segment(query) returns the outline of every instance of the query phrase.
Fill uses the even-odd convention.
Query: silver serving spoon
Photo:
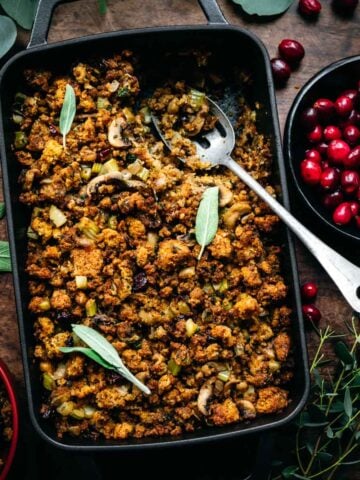
[[[202,147],[196,140],[197,153],[202,161],[216,165],[222,165],[227,167],[234,173],[270,207],[289,228],[298,237],[325,269],[352,308],[360,313],[360,268],[353,264],[323,242],[305,227],[287,210],[264,189],[256,180],[231,158],[231,153],[235,145],[235,134],[229,119],[215,102],[208,98],[207,99],[211,106],[211,111],[218,119],[221,129],[216,128],[204,135],[207,145]],[[152,114],[152,120],[160,138],[171,151],[171,146],[162,134],[158,118]]]

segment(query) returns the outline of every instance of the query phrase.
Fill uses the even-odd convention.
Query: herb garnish
[[[118,353],[111,343],[106,340],[100,333],[93,329],[84,325],[72,325],[73,331],[83,342],[87,344],[90,348],[78,347],[60,347],[59,350],[64,353],[81,352],[105,368],[111,369],[116,371],[146,394],[150,394],[152,392],[131,373],[123,363]]]
[[[5,204],[4,202],[0,202],[0,219],[4,218],[6,212],[5,208]]]
[[[63,144],[64,150],[66,147],[66,136],[69,132],[71,128],[75,116],[76,110],[76,99],[74,90],[71,85],[67,84],[63,103],[60,115],[60,120],[59,124],[60,130],[63,136]]]
[[[11,272],[12,270],[10,252],[9,247],[9,243],[6,241],[0,241],[0,272]]]
[[[338,335],[328,326],[323,330],[316,330],[319,336],[319,344],[310,368],[312,379],[311,395],[308,403],[297,419],[286,431],[279,435],[277,449],[282,450],[281,446],[286,445],[285,459],[278,462],[272,476],[272,480],[288,479],[331,479],[340,478],[339,470],[360,462],[359,456],[360,448],[360,370],[358,360],[358,352],[360,343],[359,314],[353,314],[351,325],[345,322],[352,338],[350,346],[338,338],[345,335]],[[329,356],[329,344],[333,344],[337,362]],[[293,444],[293,449],[289,444],[289,439]],[[345,475],[341,478],[350,478]]]
[[[198,208],[195,225],[195,233],[196,239],[201,248],[198,258],[199,261],[206,246],[210,244],[214,238],[217,231],[219,218],[218,214],[219,204],[219,187],[215,186],[216,187],[210,187],[205,190]]]

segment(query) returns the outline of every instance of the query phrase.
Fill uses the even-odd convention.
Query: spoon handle
[[[252,190],[265,202],[270,206],[270,207],[288,227],[303,243],[324,268],[337,286],[349,304],[355,311],[360,312],[360,268],[350,262],[327,245],[312,233],[305,227],[287,210],[260,185],[256,180],[231,158],[227,158],[220,163],[226,166],[235,174]]]

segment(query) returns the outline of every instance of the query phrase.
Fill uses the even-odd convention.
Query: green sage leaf
[[[215,186],[206,189],[204,192],[198,208],[195,225],[195,233],[196,239],[201,248],[198,258],[199,261],[206,246],[210,244],[216,235],[219,219],[218,211],[219,207],[219,187]]]
[[[350,418],[352,417],[353,407],[350,391],[351,390],[347,387],[345,390],[344,399],[344,410],[347,416]]]
[[[241,7],[246,13],[250,15],[267,16],[278,15],[284,13],[290,6],[295,0],[233,0],[233,2],[241,6]]]
[[[0,202],[0,219],[4,218],[6,212],[5,208],[5,204],[4,202]]]
[[[17,35],[17,31],[16,26],[12,19],[8,17],[0,15],[0,58],[4,56],[11,48],[14,44],[16,40]]]
[[[0,0],[0,5],[9,16],[13,19],[23,28],[29,30],[32,28],[34,18],[38,2],[38,0]]]
[[[101,15],[105,15],[105,14],[107,10],[107,5],[106,0],[97,0],[98,6],[98,10],[100,14]]]
[[[132,374],[123,363],[118,353],[111,343],[106,340],[100,333],[93,329],[84,325],[72,325],[73,330],[76,335],[93,350],[112,366],[125,378],[134,384],[142,391],[147,394],[151,393],[149,389]]]
[[[340,341],[336,343],[335,348],[335,352],[338,358],[346,365],[352,365],[354,361],[353,357],[349,351],[348,348],[344,342]]]
[[[63,142],[64,150],[66,147],[66,136],[69,132],[71,128],[76,112],[76,99],[74,90],[71,85],[67,84],[63,103],[60,115],[59,127],[61,132],[63,136]]]
[[[11,272],[12,270],[11,259],[10,254],[9,243],[5,241],[0,241],[0,272]]]
[[[64,353],[72,353],[76,352],[81,353],[85,355],[91,359],[105,368],[114,370],[113,366],[107,362],[93,350],[91,348],[83,347],[60,347],[59,350]]]

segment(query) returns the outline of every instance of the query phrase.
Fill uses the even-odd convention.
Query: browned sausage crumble
[[[40,410],[44,418],[55,418],[58,436],[69,434],[83,437],[120,439],[167,435],[178,435],[211,425],[219,426],[244,421],[283,410],[289,401],[286,385],[292,376],[289,355],[291,344],[289,335],[290,311],[286,303],[287,288],[281,273],[279,242],[275,234],[278,218],[228,170],[222,167],[209,169],[197,157],[190,137],[213,129],[215,121],[205,99],[181,80],[164,84],[155,91],[149,100],[136,101],[141,91],[131,52],[124,52],[102,61],[102,68],[79,62],[67,75],[56,76],[46,71],[26,70],[27,95],[16,99],[21,102],[19,128],[14,141],[16,156],[23,168],[20,178],[22,189],[20,200],[32,208],[27,259],[28,286],[31,297],[29,308],[33,318],[36,341],[35,354],[48,395]],[[256,119],[259,106],[251,107],[239,97],[238,133],[233,158],[260,180],[270,193],[276,194],[269,182],[271,172],[271,152],[269,142],[257,129]],[[64,356],[58,347],[82,344],[71,331],[71,323],[81,323],[99,331],[112,343],[126,365],[152,392],[148,397],[119,375],[103,368],[79,353]],[[201,260],[197,261],[200,249],[194,235],[196,213],[204,190],[211,186],[220,186],[219,228],[213,241],[205,250]],[[74,88],[77,102],[76,116],[63,148],[59,125],[59,116],[68,82]],[[170,153],[150,125],[149,107],[159,116],[164,133],[174,146]],[[223,80],[215,77],[215,85]]]

